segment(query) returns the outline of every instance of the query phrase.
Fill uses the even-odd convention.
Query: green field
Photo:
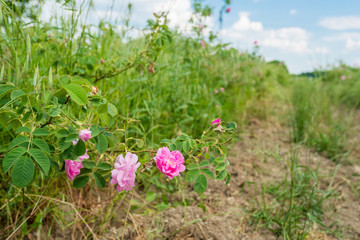
[[[206,37],[195,27],[192,34],[182,34],[168,27],[167,13],[155,14],[140,37],[130,38],[127,30],[119,31],[111,23],[104,21],[92,27],[81,22],[79,16],[89,14],[86,6],[71,15],[50,23],[40,22],[27,11],[0,0],[0,165],[0,239],[264,239],[360,239],[359,215],[360,167],[359,129],[360,111],[360,69],[342,64],[328,70],[299,75],[290,74],[284,61],[266,61],[259,53],[260,45],[240,54],[238,50],[219,40],[216,34]],[[133,189],[119,191],[110,183],[117,155],[129,153],[137,154],[139,164]],[[162,169],[158,165],[158,149],[164,147],[179,152],[184,158],[185,171],[171,177],[164,172],[178,160],[166,160]],[[83,164],[73,180],[69,178],[67,159]],[[79,138],[79,130],[91,130],[91,139],[72,143]],[[200,5],[196,9],[198,15],[207,16],[209,9]],[[221,119],[221,124],[211,124],[216,119]],[[73,8],[70,0],[64,7]],[[78,160],[86,153],[89,159]]]

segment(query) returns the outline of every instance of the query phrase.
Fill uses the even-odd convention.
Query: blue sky
[[[224,14],[224,21],[221,33],[223,42],[229,42],[240,51],[251,51],[255,40],[259,42],[261,54],[269,61],[275,59],[285,61],[291,73],[298,73],[306,71],[311,71],[315,68],[324,68],[330,65],[339,63],[340,60],[352,66],[360,66],[360,0],[293,0],[289,1],[281,0],[232,0],[230,13]],[[191,5],[193,0],[131,0],[133,11],[131,23],[138,28],[145,26],[147,19],[152,18],[152,12],[171,9],[169,17],[171,26],[176,27],[185,32],[190,28],[188,21],[192,12]],[[114,0],[94,0],[94,8],[91,14],[90,22],[95,23],[101,18],[109,16],[109,8]],[[223,0],[204,0],[203,2],[214,8],[214,14],[205,21],[209,29],[219,31],[218,12],[223,4]],[[128,0],[115,0],[114,8],[112,13],[113,19],[121,19],[124,15]],[[54,15],[52,11],[59,11],[52,0],[48,0],[45,7],[44,20]]]

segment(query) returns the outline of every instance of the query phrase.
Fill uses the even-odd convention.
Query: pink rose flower
[[[341,80],[346,80],[346,76],[342,75],[341,78]]]
[[[71,144],[76,145],[78,143],[79,139],[77,139],[71,142],[73,143]]]
[[[231,11],[231,7],[228,7],[226,10],[227,14],[228,13]]]
[[[202,40],[201,43],[202,48],[205,49],[206,48],[205,41]]]
[[[216,119],[210,123],[212,124],[210,125],[217,124],[216,126],[219,126],[221,123],[221,119],[219,118],[220,119]]]
[[[86,153],[83,155],[78,157],[79,160],[82,161],[86,159],[89,159],[89,155],[87,153],[88,150],[86,148]]]
[[[220,88],[221,91],[224,92],[224,88]]]
[[[214,91],[217,95],[219,92],[216,88]]]
[[[91,138],[91,131],[87,129],[84,129],[79,132],[79,137],[82,141],[86,142],[87,141]]]
[[[157,153],[154,159],[155,159],[157,167],[160,171],[166,175],[171,179],[174,177],[179,176],[181,172],[185,171],[186,168],[184,164],[184,158],[180,152],[178,151],[173,151],[171,152],[168,147],[164,147],[159,149],[158,149]]]
[[[81,162],[79,162],[71,160],[65,160],[65,171],[69,180],[72,181],[76,176],[80,174],[80,169],[84,167],[83,166]]]
[[[105,60],[103,59],[100,60],[101,64],[104,64]]]
[[[256,45],[259,43],[255,40],[254,43]]]
[[[128,152],[124,158],[122,154],[117,157],[116,160],[114,167],[116,168],[112,170],[111,173],[112,178],[110,182],[112,184],[118,184],[117,189],[118,192],[125,190],[127,191],[132,189],[134,187],[135,177],[135,173],[140,165],[138,161],[138,156],[129,152]]]

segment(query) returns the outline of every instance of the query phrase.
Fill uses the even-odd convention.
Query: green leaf
[[[106,137],[102,135],[98,135],[97,138],[97,144],[96,148],[100,154],[104,153],[107,149],[108,147],[108,143]]]
[[[32,148],[29,151],[29,153],[38,164],[43,172],[46,174],[44,175],[48,175],[50,168],[50,160],[41,150]]]
[[[155,200],[157,195],[157,194],[151,191],[148,191],[146,194],[145,200],[148,202],[151,202]]]
[[[164,139],[160,141],[160,143],[171,144],[171,141],[168,139]]]
[[[16,130],[16,133],[21,133],[22,132],[29,133],[30,131],[30,129],[28,127],[24,126],[20,127]]]
[[[198,169],[199,168],[198,164],[194,163],[192,163],[190,164],[186,167],[188,170]]]
[[[207,187],[207,180],[205,176],[204,175],[200,175],[198,179],[196,181],[194,185],[194,189],[196,193],[200,194],[206,191]]]
[[[97,187],[102,189],[103,188],[106,186],[106,182],[104,178],[103,179],[102,175],[97,172],[96,172],[93,174],[94,176]]]
[[[100,132],[98,128],[98,125],[92,125],[90,129],[92,138],[96,137]]]
[[[202,172],[212,179],[214,179],[214,175],[212,171],[206,168],[200,170],[202,171]]]
[[[218,163],[220,164],[216,165],[215,170],[217,171],[221,171],[225,169],[226,168],[226,164],[224,163]]]
[[[97,164],[97,168],[103,170],[110,170],[112,166],[111,165],[107,163],[102,162]]]
[[[81,188],[85,186],[88,182],[90,178],[89,177],[88,175],[81,175],[83,176],[79,176],[75,178],[73,182],[73,186],[76,188]]]
[[[25,92],[21,90],[16,90],[12,92],[10,96],[11,98],[11,100],[13,100],[22,96],[25,95]]]
[[[28,157],[23,156],[15,163],[11,173],[11,177],[12,181],[17,187],[21,188],[27,186],[32,183],[35,172],[34,164],[31,159],[32,158]]]
[[[113,117],[115,117],[118,113],[117,109],[112,103],[108,103],[108,113]]]
[[[0,98],[5,94],[15,89],[16,88],[12,85],[4,84],[0,84]]]
[[[85,154],[86,152],[86,147],[84,142],[80,140],[75,146],[73,152],[76,156],[81,156]]]
[[[185,181],[190,183],[195,181],[199,176],[200,174],[200,170],[198,169],[193,169],[195,170],[191,170],[187,172],[185,179]]]
[[[25,142],[29,142],[31,140],[26,136],[20,135],[18,136],[10,142],[9,147],[8,145],[8,150],[9,150]]]
[[[188,141],[184,141],[183,144],[183,149],[186,153],[190,151],[191,150],[189,141],[187,140]]]
[[[226,170],[221,171],[219,174],[218,174],[216,178],[217,180],[221,180],[225,179],[226,175],[227,175]]]
[[[71,134],[67,136],[65,140],[65,142],[71,142],[79,138],[78,134]]]
[[[22,147],[19,147],[12,150],[6,154],[4,159],[3,162],[3,170],[5,174],[19,158],[27,151],[26,149]]]
[[[49,115],[52,117],[56,117],[57,116],[61,113],[61,109],[58,107],[54,107],[50,109],[52,110],[49,111]]]
[[[228,173],[226,177],[226,181],[225,184],[228,185],[228,183],[229,183],[231,179],[231,175]]]
[[[39,129],[35,129],[33,133],[34,136],[46,136],[50,135],[50,133],[47,129],[41,128],[37,128]]]
[[[215,161],[215,157],[214,156],[210,156],[209,163],[209,164],[213,164]]]
[[[173,143],[169,145],[170,152],[171,151],[177,150],[176,149],[176,145]]]
[[[209,164],[210,163],[206,160],[204,160],[200,163],[200,167],[204,166],[208,166]]]
[[[219,157],[217,158],[216,158],[215,162],[218,163],[223,163],[224,161],[224,157]]]
[[[65,90],[69,93],[70,96],[73,101],[80,105],[86,105],[87,101],[87,95],[85,90],[78,84],[74,83],[72,83],[64,85]]]
[[[56,133],[55,135],[60,138],[61,137],[67,137],[69,135],[69,131],[66,129],[59,129]]]
[[[82,163],[82,166],[83,164],[84,168],[93,169],[95,167],[96,163],[93,161],[88,160],[84,160]]]
[[[34,138],[36,139],[33,139],[31,143],[35,145],[39,148],[45,152],[50,155],[50,150],[48,144],[46,142],[39,138]]]

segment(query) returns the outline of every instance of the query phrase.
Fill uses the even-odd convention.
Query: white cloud
[[[329,49],[326,47],[315,47],[315,49],[314,49],[316,53],[327,54],[329,53]]]
[[[296,9],[291,9],[289,13],[291,14],[289,15],[294,15],[298,12],[297,11]]]
[[[343,17],[331,17],[325,18],[319,21],[319,25],[325,28],[327,28],[333,30],[343,30],[356,29],[360,29],[360,17],[354,16],[345,16]]]
[[[279,49],[284,51],[300,53],[304,53],[308,52],[308,41],[309,35],[307,31],[301,28],[295,27],[288,28],[270,29],[264,29],[264,28],[261,22],[251,21],[249,17],[249,13],[245,12],[240,12],[238,21],[236,21],[230,28],[222,30],[222,35],[227,41],[236,42],[241,44],[247,46],[255,40],[257,40],[261,46]]]

